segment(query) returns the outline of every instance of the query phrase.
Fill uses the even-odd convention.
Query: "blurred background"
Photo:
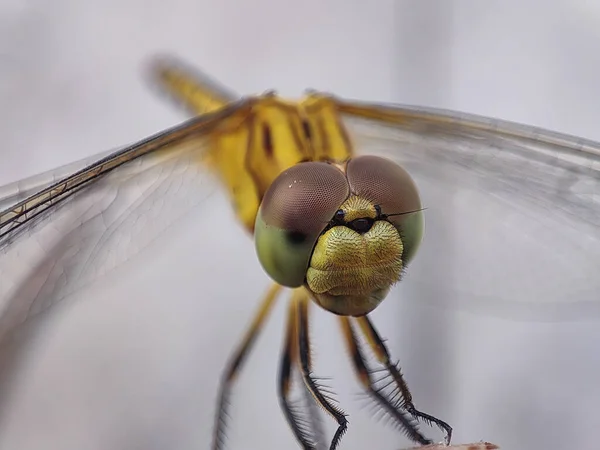
[[[276,2],[269,0],[249,2],[190,0],[107,0],[103,2],[3,0],[0,4],[0,81],[1,185],[137,140],[186,119],[186,114],[155,93],[144,79],[144,64],[157,53],[175,54],[243,95],[274,89],[287,96],[298,96],[308,87],[356,99],[434,106],[497,117],[599,140],[600,94],[600,5],[590,1],[495,1],[457,0]],[[257,262],[252,241],[237,227],[224,196],[216,194],[172,231],[178,237],[152,243],[157,259],[133,259],[125,270],[112,273],[50,317],[11,387],[0,425],[0,450],[209,449],[218,380],[231,350],[241,337],[269,281]],[[372,315],[393,354],[400,361],[418,408],[448,421],[454,428],[454,443],[490,440],[505,449],[597,449],[599,381],[598,321],[549,323],[432,307],[394,294]],[[234,391],[228,449],[297,448],[276,401],[276,381],[285,310],[283,297],[248,361]],[[373,420],[351,370],[335,320],[315,308],[313,328],[317,375],[329,376],[343,408],[350,414],[350,428],[341,449],[397,449],[410,444],[395,431]]]

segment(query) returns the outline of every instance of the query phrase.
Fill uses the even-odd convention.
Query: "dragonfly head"
[[[361,316],[369,313],[386,297],[392,286],[400,280],[403,270],[415,254],[423,235],[423,217],[419,195],[413,180],[404,169],[392,161],[374,156],[362,156],[351,159],[342,165],[319,162],[300,163],[281,173],[265,194],[256,219],[255,240],[258,257],[266,272],[278,283],[290,287],[306,286],[316,303],[331,312],[340,315]]]

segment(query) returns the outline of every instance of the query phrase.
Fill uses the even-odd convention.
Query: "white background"
[[[103,2],[3,0],[0,4],[0,185],[145,137],[183,119],[185,115],[153,93],[142,79],[143,64],[156,52],[172,52],[209,73],[242,95],[273,88],[285,95],[298,96],[307,86],[358,99],[422,104],[494,116],[600,140],[600,6],[590,1],[385,1],[223,2],[195,0],[108,0]],[[159,245],[161,258],[130,267],[128,280],[116,275],[54,317],[42,343],[35,347],[2,409],[0,450],[208,449],[217,381],[230,350],[240,337],[267,282],[254,256],[252,242],[239,230],[230,213],[211,214],[209,205],[192,218],[221,221],[199,232],[194,223],[179,224],[177,241]],[[455,428],[455,443],[487,439],[507,450],[533,448],[596,448],[600,417],[598,410],[600,364],[598,323],[529,323],[437,310],[395,298],[378,309],[374,318],[402,366],[418,406],[449,421]],[[284,310],[282,302],[262,335],[235,392],[229,445],[230,449],[296,448],[277,404],[275,382]],[[335,322],[321,312],[314,323],[318,373],[330,377],[352,424],[341,448],[395,449],[408,444],[392,430],[371,420],[345,356]]]

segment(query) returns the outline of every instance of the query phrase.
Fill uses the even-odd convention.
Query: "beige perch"
[[[460,444],[452,445],[448,446],[442,443],[438,444],[434,444],[425,446],[414,447],[404,450],[443,450],[441,449],[450,450],[497,450],[501,448],[494,444],[487,442],[481,442],[466,444]]]

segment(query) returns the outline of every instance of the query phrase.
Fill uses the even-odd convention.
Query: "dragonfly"
[[[117,151],[106,152],[3,188],[0,192],[0,292],[4,309],[0,319],[0,339],[4,339],[25,323],[122,264],[191,209],[201,205],[205,187],[217,182],[229,198],[240,228],[253,238],[260,265],[273,281],[224,371],[217,400],[212,449],[224,449],[231,391],[259,334],[284,288],[290,291],[282,351],[279,360],[278,394],[283,414],[300,448],[319,448],[323,440],[317,412],[297,407],[291,398],[294,376],[299,376],[304,396],[334,420],[338,427],[326,447],[337,449],[348,426],[348,417],[313,371],[309,323],[313,306],[336,316],[357,380],[382,412],[417,445],[429,446],[435,442],[420,429],[420,423],[436,426],[444,433],[444,444],[451,445],[452,427],[445,421],[416,407],[406,381],[370,315],[404,280],[418,284],[422,300],[501,315],[508,310],[529,319],[556,320],[599,316],[600,279],[594,275],[600,261],[600,143],[506,121],[464,113],[407,105],[368,103],[309,89],[301,100],[286,100],[273,91],[243,98],[205,74],[172,57],[159,57],[149,66],[154,83],[195,117]],[[455,234],[452,241],[437,240],[436,248],[428,247],[428,234],[450,230]],[[482,254],[493,254],[496,262],[492,268],[479,263]],[[517,258],[528,260],[528,273],[511,263]],[[431,265],[437,266],[438,277],[431,276]]]

